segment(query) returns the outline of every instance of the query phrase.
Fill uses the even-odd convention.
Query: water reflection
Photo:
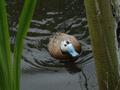
[[[39,90],[40,88],[43,90],[94,90],[98,90],[98,89],[95,71],[90,42],[89,35],[87,27],[87,20],[86,20],[84,7],[83,0],[49,0],[51,1],[45,0],[38,0],[37,6],[34,15],[32,22],[31,20],[31,25],[28,33],[26,38],[25,39],[23,55],[23,59],[21,67],[22,72],[21,85],[21,90],[35,90],[33,89]],[[57,32],[65,32],[65,33],[73,35],[78,39],[82,46],[83,53],[82,53],[80,58],[73,64],[74,63],[63,63],[50,56],[49,51],[48,53],[47,47],[48,41],[52,34]],[[13,0],[8,0],[8,7],[10,32],[11,40],[11,47],[13,52],[13,48],[16,34],[17,30],[16,31],[18,21],[18,17],[20,14],[21,9],[23,5],[23,0],[19,0],[16,2],[11,1]]]

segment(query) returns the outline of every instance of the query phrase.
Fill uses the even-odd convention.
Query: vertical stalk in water
[[[1,87],[2,85],[1,90],[11,90],[11,84],[12,86],[11,80],[12,82],[11,77],[11,64],[12,66],[11,62],[11,58],[10,43],[9,33],[8,26],[7,14],[6,9],[5,0],[1,0],[0,3],[0,85]]]
[[[93,49],[94,58],[95,58],[96,69],[98,80],[100,90],[115,90],[116,86],[117,88],[119,78],[118,67],[118,60],[116,51],[115,38],[115,32],[116,28],[115,21],[113,17],[111,5],[110,0],[85,0],[85,5],[86,11],[88,22],[89,30],[91,38],[92,45]],[[119,90],[118,88],[117,90]]]
[[[38,0],[25,0],[24,6],[20,17],[19,19],[18,28],[16,39],[14,50],[14,55],[13,70],[13,77],[14,89],[12,90],[19,90],[20,78],[20,73],[21,75],[20,70],[21,59],[23,47],[23,42],[24,40],[30,25],[30,22],[32,18],[33,14],[36,4],[36,1]]]

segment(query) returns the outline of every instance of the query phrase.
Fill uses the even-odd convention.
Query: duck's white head
[[[70,40],[63,40],[65,41],[61,41],[60,48],[63,53],[67,53],[69,55],[73,58],[79,57],[79,53],[75,50],[75,48],[71,42]]]

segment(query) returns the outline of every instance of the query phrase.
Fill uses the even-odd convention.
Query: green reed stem
[[[7,12],[6,14],[5,1],[3,0],[1,0],[0,5],[0,86],[2,86],[1,88],[2,88],[1,90],[10,90],[11,88],[11,83],[12,85],[11,80],[11,70],[10,72],[11,68],[11,58],[10,45],[10,41],[8,27]],[[6,87],[4,89],[2,87]]]
[[[13,82],[15,86],[14,85],[14,90],[19,90],[20,78],[20,69],[21,59],[23,47],[23,42],[24,40],[30,25],[30,22],[32,18],[33,14],[36,4],[36,1],[38,0],[25,0],[24,6],[20,17],[19,19],[18,30],[17,34],[16,39],[14,50],[14,55],[13,70],[13,76],[14,76],[13,78],[14,82]]]
[[[86,13],[88,21],[89,31],[91,39],[92,46],[93,50],[93,53],[95,60],[96,69],[98,81],[99,86],[99,90],[120,90],[120,88],[118,89],[114,89],[119,86],[120,87],[119,79],[118,65],[118,61],[116,45],[115,38],[115,33],[116,29],[115,20],[113,16],[111,4],[112,3],[108,0],[84,0],[85,2]]]
[[[23,46],[23,42],[29,27],[30,23],[30,21],[32,18],[36,3],[37,0],[25,0],[25,2],[21,15],[19,19],[18,30],[17,34],[16,39],[14,50],[14,56],[13,61],[11,57],[10,44],[10,40],[8,27],[8,23],[7,16],[6,8],[5,4],[6,6],[5,0],[1,0],[0,3],[0,90],[19,90],[20,88],[20,68],[22,52]]]

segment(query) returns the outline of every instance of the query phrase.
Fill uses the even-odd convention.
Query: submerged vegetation
[[[5,0],[1,0],[0,7],[0,90],[18,90],[20,89],[19,85],[20,81],[20,70],[21,58],[23,46],[23,42],[29,27],[36,4],[36,1],[38,0],[25,0],[25,1],[22,12],[21,13],[21,17],[20,15],[18,26],[18,30],[16,38],[16,40],[14,48],[14,53],[13,57],[11,57],[12,55],[10,48],[10,43],[9,30],[7,16],[6,8],[5,3],[6,5]]]

